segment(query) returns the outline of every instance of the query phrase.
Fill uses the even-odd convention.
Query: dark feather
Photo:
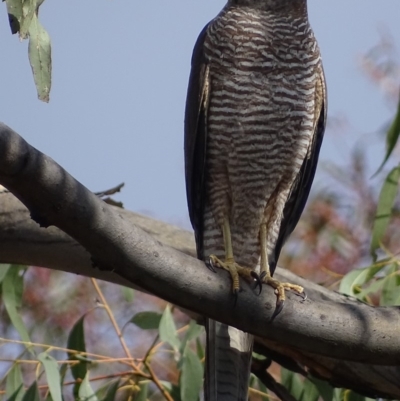
[[[208,64],[204,55],[203,46],[208,26],[208,23],[200,34],[195,45],[192,57],[191,70],[189,81],[185,113],[185,133],[184,140],[185,162],[185,171],[187,198],[190,218],[195,234],[198,258],[203,260],[203,219],[205,190],[204,181],[206,158],[207,132],[207,117],[208,105],[205,96],[205,90],[209,84]]]
[[[326,123],[327,102],[325,81],[323,72],[321,72],[321,81],[323,98],[319,118],[316,126],[316,130],[313,139],[310,157],[305,159],[295,182],[288,200],[285,205],[283,213],[283,218],[274,252],[269,256],[269,263],[271,275],[274,273],[282,247],[296,226],[302,213],[308,198],[314,177],[318,161],[319,154],[324,134]]]

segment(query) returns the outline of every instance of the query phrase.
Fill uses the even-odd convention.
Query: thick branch
[[[267,349],[281,348],[280,352],[304,363],[325,378],[339,378],[340,374],[334,376],[332,371],[323,369],[324,365],[317,366],[315,355],[336,361],[354,361],[386,365],[398,365],[400,360],[400,341],[398,334],[400,323],[400,311],[396,308],[373,308],[322,288],[299,278],[291,279],[306,287],[310,299],[303,304],[294,296],[290,296],[283,312],[273,324],[269,323],[275,300],[272,290],[265,288],[259,298],[245,282],[237,305],[233,308],[229,278],[222,272],[212,273],[200,262],[188,255],[166,246],[132,223],[134,219],[139,226],[145,221],[139,216],[108,206],[74,179],[51,159],[30,146],[7,126],[0,125],[0,181],[30,209],[33,218],[43,226],[54,225],[66,232],[87,250],[82,249],[78,244],[54,228],[42,229],[32,226],[26,231],[35,230],[42,233],[36,237],[36,244],[29,241],[23,253],[28,256],[17,256],[14,248],[0,241],[0,260],[4,262],[16,262],[41,265],[98,277],[110,281],[141,288],[180,306],[240,328],[265,338]],[[62,259],[74,261],[61,263],[55,251],[48,257],[38,250],[49,238],[53,241],[51,248],[68,251]],[[381,367],[380,372],[387,376],[400,377],[397,368]],[[383,388],[371,387],[371,390],[394,396],[400,395],[387,386]],[[193,247],[187,239],[182,251],[193,254]],[[88,251],[97,266],[108,271],[102,271],[91,268]],[[173,235],[190,237],[176,229]],[[26,217],[22,217],[19,225],[26,227]],[[7,211],[3,211],[1,217],[7,217]],[[22,231],[18,228],[11,236]],[[353,363],[345,366],[363,365]]]

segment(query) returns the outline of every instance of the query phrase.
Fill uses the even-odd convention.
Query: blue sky
[[[124,181],[126,185],[118,199],[123,201],[127,209],[146,213],[161,219],[188,227],[183,168],[183,115],[192,48],[201,29],[226,3],[222,0],[69,0],[65,1],[46,1],[41,8],[40,19],[52,38],[53,52],[53,84],[50,103],[44,104],[37,100],[27,56],[27,42],[20,43],[17,36],[9,34],[4,2],[0,27],[2,63],[0,108],[2,121],[9,125],[33,145],[53,158],[92,191],[104,190]],[[332,120],[338,116],[347,116],[349,124],[340,136],[328,128],[322,152],[322,160],[335,160],[339,165],[347,162],[350,151],[356,142],[373,147],[372,154],[378,154],[380,163],[383,148],[374,134],[394,113],[375,86],[359,71],[359,57],[380,41],[379,31],[387,30],[399,44],[400,32],[398,0],[309,0],[310,19],[321,48],[328,83],[329,111]],[[323,185],[320,174],[315,184]]]

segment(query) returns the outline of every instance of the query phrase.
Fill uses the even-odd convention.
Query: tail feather
[[[230,326],[208,319],[206,323],[207,341],[207,352],[205,382],[205,401],[247,401],[248,397],[248,388],[253,341],[253,336]]]

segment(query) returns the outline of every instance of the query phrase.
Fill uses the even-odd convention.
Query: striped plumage
[[[226,253],[223,231],[224,221],[229,224],[234,261],[242,266],[259,272],[261,250],[266,248],[267,264],[272,276],[283,244],[296,225],[306,202],[314,175],[325,125],[326,111],[325,85],[319,49],[308,21],[306,0],[230,0],[218,16],[207,25],[199,36],[193,55],[185,118],[185,154],[187,193],[190,216],[195,232],[199,259],[207,260],[211,254],[224,261]],[[250,369],[252,338],[248,334],[212,321],[208,326],[208,341],[206,383],[206,399],[212,401],[247,400],[247,385]],[[260,228],[264,224],[266,228],[266,242],[260,243]]]

